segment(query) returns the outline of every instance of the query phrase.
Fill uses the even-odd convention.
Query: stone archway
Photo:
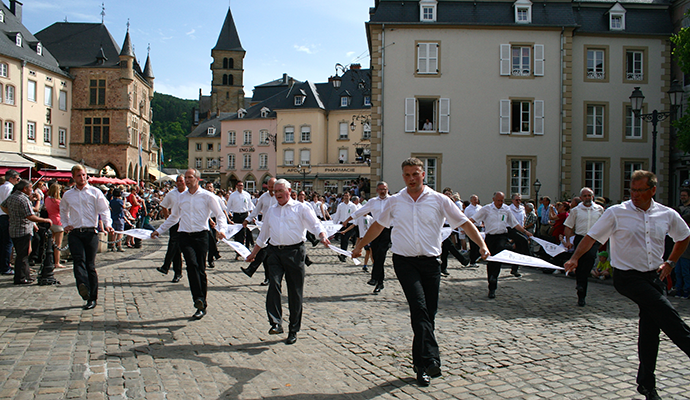
[[[133,175],[133,172],[132,163],[129,163],[128,169],[127,172],[127,178],[132,179]]]
[[[235,174],[234,173],[230,175],[229,175],[227,179],[227,186],[228,190],[234,190],[236,184],[239,180]]]

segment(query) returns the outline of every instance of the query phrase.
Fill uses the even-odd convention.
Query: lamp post
[[[305,190],[305,185],[306,175],[310,173],[311,172],[311,168],[310,166],[304,167],[300,164],[297,165],[298,173],[302,174],[302,177],[301,190]]]
[[[538,178],[537,178],[533,184],[536,195],[535,194],[536,200],[538,203],[539,201],[539,192],[542,185]],[[540,222],[540,218],[537,218],[537,228],[539,228]],[[538,210],[538,205],[537,208]]]
[[[642,114],[641,111],[645,96],[641,92],[640,87],[635,87],[630,97],[632,110],[635,116],[645,121],[652,123],[652,132],[653,146],[651,166],[652,173],[656,173],[657,129],[657,124],[675,113],[677,107],[681,105],[683,97],[684,91],[676,79],[674,80],[668,93],[671,105],[671,110],[661,112],[654,110],[650,113]]]

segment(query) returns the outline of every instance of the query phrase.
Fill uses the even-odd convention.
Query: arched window
[[[227,84],[227,85],[231,85],[235,84],[232,82],[234,82],[233,75],[228,75]]]
[[[230,58],[228,60],[228,67],[226,68],[230,69],[234,69],[234,59]]]
[[[223,60],[223,69],[227,69],[228,67],[228,60],[229,59],[225,58]]]
[[[227,85],[228,83],[228,75],[226,74],[224,74],[222,79],[222,83],[223,85]]]

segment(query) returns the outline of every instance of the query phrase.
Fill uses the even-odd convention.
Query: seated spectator
[[[597,254],[598,258],[598,262],[594,269],[591,271],[591,275],[596,278],[603,280],[612,277],[613,269],[608,259],[608,251],[602,251]]]

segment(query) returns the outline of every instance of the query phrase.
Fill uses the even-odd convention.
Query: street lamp
[[[298,169],[298,173],[302,174],[302,179],[301,190],[305,190],[305,185],[306,175],[310,173],[311,173],[311,166],[303,167],[302,164],[298,164],[297,169]]]
[[[645,121],[652,123],[652,131],[653,145],[651,168],[652,173],[656,173],[657,128],[657,124],[675,113],[677,107],[681,105],[683,97],[684,91],[677,80],[674,80],[668,93],[671,105],[671,110],[662,112],[654,110],[650,113],[642,114],[641,111],[645,96],[641,92],[640,87],[635,87],[630,97],[632,110],[635,116]]]
[[[542,185],[538,178],[537,178],[533,184],[536,195],[535,194],[536,200],[538,203],[539,201],[539,192]],[[537,226],[541,225],[540,224],[540,218],[537,218]]]

